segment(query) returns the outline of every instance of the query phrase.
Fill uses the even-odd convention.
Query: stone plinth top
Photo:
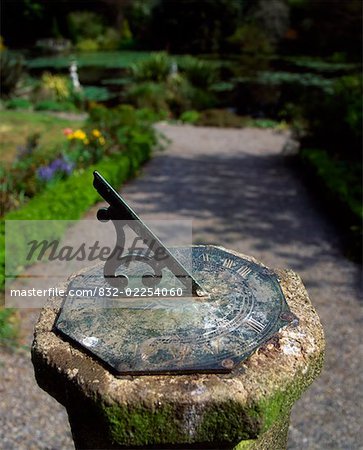
[[[299,276],[289,270],[278,270],[277,274],[281,281],[281,286],[291,311],[301,319],[298,326],[288,326],[246,360],[230,374],[208,374],[133,376],[117,377],[108,371],[100,362],[55,333],[53,327],[62,302],[62,298],[51,298],[42,311],[36,328],[32,351],[32,357],[38,384],[67,408],[76,448],[126,448],[152,446],[156,448],[170,448],[177,444],[183,448],[193,448],[192,445],[206,445],[210,448],[284,448],[290,411],[293,404],[318,375],[322,367],[324,347],[324,339],[322,327]]]

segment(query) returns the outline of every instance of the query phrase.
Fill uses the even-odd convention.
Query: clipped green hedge
[[[93,171],[97,170],[112,184],[119,186],[135,173],[141,165],[150,157],[151,149],[146,145],[133,146],[132,151],[116,154],[82,171],[76,172],[64,181],[59,181],[40,194],[30,200],[22,207],[5,215],[1,223],[0,234],[0,264],[2,268],[0,276],[0,288],[4,290],[5,276],[5,220],[59,220],[59,226],[56,231],[58,235],[54,237],[54,227],[51,231],[52,236],[44,236],[44,229],[41,230],[42,235],[38,237],[39,232],[35,225],[32,235],[32,239],[56,239],[61,237],[68,225],[67,220],[76,220],[95,203],[101,200],[99,195],[92,185]],[[20,244],[14,247],[22,248],[21,239],[29,239],[29,232],[27,236],[18,235]],[[17,260],[16,254],[13,260]]]
[[[320,149],[303,149],[300,154],[309,179],[309,184],[313,183],[316,194],[324,203],[337,223],[343,227],[343,237],[345,253],[349,258],[358,262],[362,261],[363,228],[362,185],[362,168],[360,164],[348,160],[344,161],[333,159],[327,151]]]
[[[363,220],[362,197],[362,189],[360,177],[360,168],[358,164],[354,168],[351,163],[333,160],[326,151],[319,149],[304,149],[301,153],[303,160],[310,165],[325,186],[331,193],[335,197],[347,206],[353,215],[359,220]]]

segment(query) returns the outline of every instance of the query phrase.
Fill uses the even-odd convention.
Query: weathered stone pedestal
[[[126,448],[183,449],[199,448],[212,449],[257,449],[280,450],[286,447],[290,410],[294,403],[318,375],[322,367],[324,348],[324,340],[322,326],[299,277],[291,271],[278,271],[283,291],[290,308],[301,320],[298,326],[285,328],[267,344],[246,360],[232,374],[199,374],[172,376],[138,376],[117,378],[95,359],[54,333],[53,327],[62,299],[52,297],[41,313],[35,332],[32,355],[36,378],[39,386],[59,401],[67,409],[76,449],[122,449]]]

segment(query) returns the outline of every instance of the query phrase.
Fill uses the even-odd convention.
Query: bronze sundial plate
[[[190,248],[169,249],[175,258],[187,267],[192,251],[192,266],[190,270],[193,276],[208,294],[203,297],[162,296],[162,292],[176,292],[169,289],[178,289],[180,281],[167,269],[163,270],[161,282],[154,289],[143,296],[138,292],[144,263],[136,261],[122,271],[129,277],[129,290],[138,295],[113,295],[109,285],[103,274],[103,266],[98,266],[74,278],[70,284],[67,295],[55,326],[58,331],[97,357],[119,375],[130,374],[183,373],[196,372],[229,372],[281,329],[296,318],[290,311],[275,274],[265,267],[215,246],[194,246]],[[88,296],[75,295],[74,291],[88,289]]]

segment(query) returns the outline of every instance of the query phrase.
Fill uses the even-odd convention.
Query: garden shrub
[[[149,81],[144,82],[136,83],[129,86],[126,91],[126,99],[137,107],[140,108],[149,108],[155,111],[169,110],[168,101],[168,95],[165,88],[165,84]]]
[[[319,149],[303,149],[302,156],[304,160],[309,162],[314,168],[318,175],[323,181],[325,185],[339,200],[347,205],[351,211],[359,220],[363,220],[362,195],[362,188],[360,174],[360,169],[358,164],[352,167],[349,163],[343,161],[335,160],[330,156],[327,151]]]
[[[211,87],[218,79],[218,66],[213,62],[203,61],[190,56],[181,58],[179,68],[174,60],[165,53],[154,53],[151,58],[132,65],[130,75],[134,82],[125,90],[126,99],[139,107],[147,107],[157,111],[167,110],[177,117],[185,111],[192,109],[200,110],[214,107],[217,103],[217,98]]]
[[[167,53],[163,52],[156,53],[152,53],[150,57],[147,59],[131,65],[130,70],[131,75],[134,80],[138,82],[165,82],[168,78],[171,72],[172,64],[172,60]]]
[[[0,306],[0,347],[2,346],[11,347],[16,343],[16,339],[18,335],[19,329],[19,323],[17,314],[15,310],[10,308],[5,309]]]
[[[106,87],[94,86],[84,86],[82,91],[82,95],[85,100],[92,102],[100,102],[110,100],[113,96],[113,94]]]
[[[6,107],[9,109],[28,110],[32,108],[32,104],[28,99],[22,98],[13,98],[6,102]]]
[[[326,95],[317,99],[310,99],[303,103],[303,112],[308,121],[309,130],[309,135],[307,140],[310,146],[313,145],[327,150],[338,157],[342,160],[347,160],[359,161],[361,157],[362,123],[362,111],[361,107],[362,89],[362,79],[360,74],[358,75],[350,75],[344,76],[334,81],[332,85],[332,91]]]
[[[300,154],[305,170],[309,175],[309,183],[315,184],[315,190],[323,201],[324,205],[339,225],[343,227],[343,231],[342,235],[344,242],[344,249],[348,257],[358,262],[362,262],[363,227],[362,186],[362,166],[360,162],[345,161],[335,158],[327,151],[320,149],[308,149],[304,148]]]
[[[123,38],[118,31],[114,29],[109,27],[101,34],[103,35],[98,36],[97,41],[98,46],[103,50],[117,50],[120,46]]]
[[[218,70],[218,66],[215,62],[203,60],[191,56],[187,56],[179,59],[179,66],[180,72],[184,74],[187,80],[194,86],[198,88],[204,89],[208,89],[213,83],[216,83],[219,77]]]
[[[189,84],[190,85],[185,85],[185,89],[182,92],[186,101],[186,105],[184,106],[184,110],[187,108],[193,108],[197,110],[202,110],[210,108],[214,108],[218,106],[218,101],[215,93],[210,90],[200,89],[202,88],[195,87]]]
[[[76,45],[78,51],[85,52],[94,52],[99,50],[100,48],[99,43],[94,39],[82,39],[78,41]]]
[[[157,134],[152,126],[153,114],[148,114],[148,111],[144,109],[138,110],[130,105],[120,105],[112,109],[101,106],[97,106],[91,109],[87,125],[88,127],[100,129],[111,147],[117,145],[119,150],[130,150],[133,146],[134,142],[144,139],[149,143],[150,150],[157,142]]]
[[[34,109],[37,111],[51,111],[60,112],[64,111],[73,112],[77,111],[77,107],[71,102],[61,102],[53,100],[43,100],[38,102],[34,105]]]
[[[200,118],[200,113],[197,111],[193,110],[189,110],[184,112],[180,115],[179,120],[183,122],[183,123],[194,124],[198,122]]]
[[[104,22],[102,16],[90,11],[72,11],[68,16],[68,25],[71,37],[73,42],[77,43],[82,40],[86,39],[94,40],[99,36],[103,34],[105,27]]]
[[[69,80],[67,77],[60,75],[55,75],[48,72],[44,72],[41,78],[41,89],[47,93],[52,98],[57,101],[61,101],[65,100],[69,98],[71,93]]]

